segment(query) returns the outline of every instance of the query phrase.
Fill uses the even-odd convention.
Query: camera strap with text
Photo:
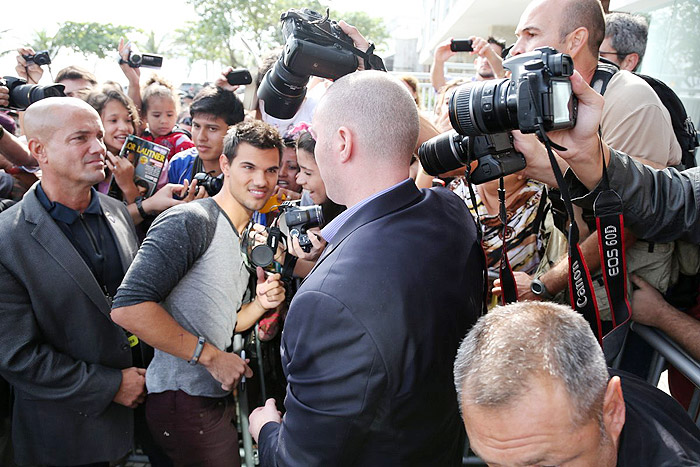
[[[596,220],[601,266],[606,292],[610,307],[613,329],[603,337],[602,343],[606,361],[612,362],[622,349],[629,326],[630,312],[631,308],[627,296],[627,285],[624,236],[623,205],[620,196],[610,188],[606,165],[603,157],[603,174],[601,185],[603,190],[598,195],[594,203],[594,212]]]
[[[568,239],[569,273],[569,285],[570,301],[574,310],[582,314],[589,324],[602,347],[602,326],[589,270],[584,260],[579,244],[580,234],[575,218],[569,190],[559,166],[554,155],[553,148],[559,151],[566,151],[566,148],[553,143],[546,134],[541,104],[534,94],[533,86],[528,86],[532,101],[535,106],[536,119],[538,128],[536,134],[546,147],[550,163],[561,194],[569,219]],[[526,79],[530,79],[530,75],[525,75]]]

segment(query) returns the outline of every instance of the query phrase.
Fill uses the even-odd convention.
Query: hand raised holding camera
[[[43,74],[44,69],[32,60],[28,60],[24,57],[35,56],[35,51],[30,47],[17,48],[18,54],[16,58],[17,64],[15,68],[18,77],[26,80],[28,84],[38,84]]]

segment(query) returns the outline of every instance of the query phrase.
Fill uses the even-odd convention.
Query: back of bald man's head
[[[51,137],[56,130],[70,122],[70,116],[77,112],[88,112],[99,118],[99,114],[88,104],[80,99],[72,97],[49,97],[41,100],[34,103],[27,108],[24,117],[24,129],[28,140],[33,138],[44,140]]]
[[[339,79],[329,87],[318,106],[314,121],[333,131],[342,126],[349,128],[358,138],[360,148],[369,155],[378,158],[377,162],[388,161],[409,164],[419,133],[419,121],[417,108],[414,100],[405,86],[397,79],[384,72],[376,71],[360,71],[345,76]]]

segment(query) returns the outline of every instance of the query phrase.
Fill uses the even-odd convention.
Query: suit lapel
[[[124,273],[128,269],[136,254],[138,245],[135,241],[135,232],[132,232],[128,223],[132,220],[128,219],[126,223],[117,221],[123,216],[107,202],[101,202],[101,206],[107,220],[118,250]],[[101,194],[101,200],[104,200]]]
[[[388,192],[374,199],[364,206],[357,212],[351,215],[341,227],[334,237],[332,243],[328,245],[310,272],[307,277],[311,275],[315,270],[342,242],[346,238],[355,230],[366,224],[417,202],[421,199],[422,194],[415,185],[413,181],[406,180]]]
[[[35,226],[31,232],[32,236],[65,271],[94,303],[103,314],[109,318],[110,312],[110,307],[99,285],[87,265],[65,235],[56,224],[36,198],[36,185],[24,196],[25,210],[25,220]]]

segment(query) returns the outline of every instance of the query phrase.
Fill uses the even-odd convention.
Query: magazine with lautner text
[[[133,162],[135,167],[134,174],[134,181],[142,197],[150,197],[156,190],[159,179],[169,152],[168,148],[143,139],[133,135],[129,135],[126,140],[119,154],[122,157],[129,157]]]

